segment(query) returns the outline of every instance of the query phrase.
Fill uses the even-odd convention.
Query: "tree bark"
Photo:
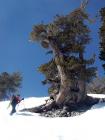
[[[51,42],[51,48],[52,48],[55,59],[55,62],[58,70],[58,74],[60,78],[60,89],[58,95],[56,96],[56,100],[55,98],[57,104],[63,104],[63,103],[65,100],[65,98],[69,92],[67,91],[70,91],[70,80],[67,78],[66,69],[64,66],[64,59],[63,55],[58,47],[55,43]]]
[[[79,86],[80,90],[77,94],[77,92],[72,92],[71,89],[72,84],[70,80],[72,79],[69,79],[67,74],[66,69],[64,66],[64,58],[63,54],[61,54],[60,50],[55,43],[51,43],[51,47],[53,51],[53,53],[55,57],[55,62],[58,70],[58,74],[60,78],[60,86],[59,93],[57,95],[55,100],[57,105],[61,105],[61,106],[66,102],[72,102],[76,103],[80,101],[84,98],[85,88],[85,81],[81,80],[79,82]]]
[[[80,52],[79,55],[79,57],[81,61],[82,67],[81,65],[80,72],[80,78],[78,82],[79,86],[79,91],[80,89],[81,96],[80,100],[84,100],[86,97],[86,87],[85,74],[86,65],[84,64],[83,63],[84,58],[83,53],[84,52]]]
[[[79,86],[79,90],[81,91],[79,91],[81,95],[79,99],[79,101],[85,100],[86,96],[86,82],[83,80],[79,80],[78,82]]]

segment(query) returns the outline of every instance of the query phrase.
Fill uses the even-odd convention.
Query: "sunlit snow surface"
[[[43,97],[45,98],[28,98],[21,102],[17,107],[17,113],[16,113],[12,116],[9,115],[11,108],[7,108],[9,103],[9,101],[0,102],[0,140],[105,140],[105,103],[100,103],[94,106],[88,111],[81,115],[73,117],[64,118],[47,118],[39,116],[39,114],[32,113],[26,112],[20,112],[18,111],[24,108],[28,108],[39,105],[45,103],[45,99],[48,97]],[[100,98],[105,98],[105,95],[101,95],[102,97]],[[97,95],[95,95],[99,97],[101,96]]]

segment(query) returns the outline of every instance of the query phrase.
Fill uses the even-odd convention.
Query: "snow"
[[[16,113],[12,116],[9,115],[11,108],[12,107],[8,108],[9,101],[0,102],[0,139],[3,140],[52,140],[105,140],[105,134],[104,130],[105,124],[105,103],[100,103],[96,105],[95,105],[89,110],[83,114],[78,116],[65,118],[67,117],[58,118],[60,117],[54,118],[47,118],[39,116],[39,114],[26,112],[18,112],[23,108],[28,108],[39,105],[45,103],[45,100],[47,97],[38,98],[32,97],[31,98],[27,98],[23,101],[17,106],[17,113]],[[105,98],[105,95],[101,95],[100,98]],[[98,95],[94,95],[95,97],[100,96]],[[89,95],[92,96],[94,96],[93,95]]]

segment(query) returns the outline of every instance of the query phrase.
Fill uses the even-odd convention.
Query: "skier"
[[[23,97],[21,100],[20,95],[20,94],[16,95],[12,95],[12,98],[11,98],[9,106],[10,106],[11,104],[12,108],[10,115],[11,115],[16,112],[16,105],[22,101],[23,100],[25,99]]]

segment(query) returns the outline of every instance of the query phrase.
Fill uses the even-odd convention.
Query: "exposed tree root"
[[[50,100],[49,98],[49,101],[45,104],[32,108],[21,110],[23,111],[27,111],[36,113],[40,113],[41,116],[52,117],[66,117],[78,115],[86,111],[92,107],[92,106],[100,101],[101,102],[105,102],[105,99],[94,98],[89,96],[87,96],[85,100],[82,102],[76,103],[78,104],[71,103],[65,104],[62,106],[58,106],[54,100]]]

